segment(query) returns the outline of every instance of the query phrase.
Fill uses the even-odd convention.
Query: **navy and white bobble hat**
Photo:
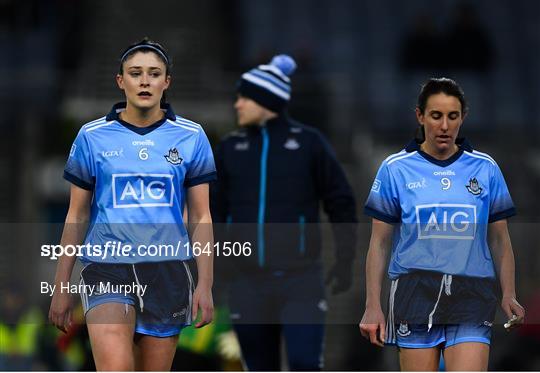
[[[291,94],[291,82],[289,77],[293,74],[296,68],[296,63],[290,56],[282,54],[273,57],[270,63],[266,65],[261,65],[243,74],[238,83],[238,92],[241,96],[249,98],[271,111],[278,113],[282,111],[290,100]]]

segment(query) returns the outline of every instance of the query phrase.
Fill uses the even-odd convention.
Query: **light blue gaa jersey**
[[[102,252],[83,250],[82,262],[133,263],[162,261],[176,259],[186,260],[192,256],[187,231],[182,219],[187,188],[208,182],[217,178],[212,151],[205,133],[200,125],[176,115],[168,104],[161,107],[165,112],[165,118],[146,128],[136,127],[121,120],[118,115],[125,107],[125,103],[115,104],[107,116],[84,125],[80,130],[72,146],[64,172],[64,178],[80,187],[94,192],[89,228],[84,243],[101,247]],[[149,245],[163,245],[159,252]]]
[[[487,239],[488,224],[514,215],[515,209],[502,174],[497,164],[489,155],[474,150],[464,139],[458,141],[459,151],[447,160],[440,161],[421,151],[418,144],[413,141],[401,152],[390,156],[382,162],[364,208],[366,214],[379,220],[396,225],[388,273],[391,279],[416,270],[425,270],[472,277],[495,278],[495,271]]]

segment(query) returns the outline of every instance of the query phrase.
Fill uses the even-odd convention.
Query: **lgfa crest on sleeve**
[[[481,193],[483,189],[480,187],[478,182],[476,178],[471,178],[469,181],[469,185],[466,185],[467,190],[472,194],[474,195],[478,195]]]
[[[178,150],[175,148],[171,148],[173,149],[169,149],[169,154],[164,156],[168,162],[174,165],[178,165],[182,163],[184,161],[183,160],[179,155]]]

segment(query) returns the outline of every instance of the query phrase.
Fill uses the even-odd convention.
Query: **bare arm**
[[[93,192],[71,185],[70,203],[60,244],[64,247],[67,245],[77,245],[82,243],[87,229],[90,213],[90,206]],[[49,319],[56,327],[65,332],[71,321],[70,299],[69,294],[60,292],[61,284],[69,282],[73,269],[76,260],[76,256],[69,256],[63,255],[59,257],[56,271],[55,280],[56,290],[53,296],[49,313]]]
[[[509,319],[515,314],[518,318],[517,323],[523,323],[525,312],[522,306],[516,301],[515,280],[515,261],[506,219],[489,224],[488,229],[488,240],[498,278],[502,289],[502,299],[501,306]]]
[[[210,255],[202,253],[196,257],[198,276],[198,281],[193,300],[193,319],[195,319],[199,308],[201,309],[202,313],[201,321],[194,326],[201,327],[211,322],[213,317],[213,301],[212,296],[213,274],[213,241],[212,220],[209,207],[209,184],[199,184],[188,189],[188,219],[190,235],[192,244],[200,245],[201,248],[210,247]]]
[[[393,226],[389,224],[373,218],[372,223],[372,231],[366,263],[366,309],[360,325],[361,334],[373,343],[382,347],[384,345],[385,333],[385,321],[380,301],[382,284],[389,250],[392,240]],[[379,335],[376,334],[379,329]]]

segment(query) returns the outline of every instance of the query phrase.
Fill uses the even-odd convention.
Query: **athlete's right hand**
[[[68,293],[60,292],[55,292],[52,298],[51,304],[49,312],[49,319],[53,325],[54,325],[60,330],[65,333],[67,333],[68,328],[72,325],[72,304],[71,297]]]
[[[384,348],[385,332],[385,318],[381,308],[379,307],[373,307],[371,308],[366,308],[365,312],[359,325],[361,335],[368,339],[373,344]]]

